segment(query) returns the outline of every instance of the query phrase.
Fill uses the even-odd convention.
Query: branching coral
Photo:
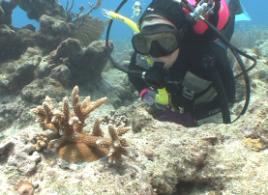
[[[89,114],[106,102],[107,98],[101,98],[92,102],[89,96],[82,101],[80,101],[79,93],[79,89],[77,86],[73,88],[72,95],[72,112],[67,98],[66,96],[59,105],[60,109],[55,108],[51,99],[47,97],[41,106],[38,106],[32,110],[38,117],[38,121],[43,129],[49,129],[53,131],[55,139],[50,138],[46,139],[42,136],[38,135],[40,139],[35,141],[39,148],[44,148],[47,144],[49,148],[56,148],[60,157],[69,162],[93,161],[105,156],[108,156],[110,162],[117,162],[122,160],[122,155],[127,155],[127,151],[126,147],[128,146],[127,142],[121,136],[128,131],[128,127],[120,127],[114,128],[113,126],[109,126],[109,130],[110,138],[105,138],[100,126],[102,121],[99,119],[95,121],[91,134],[85,133],[83,129],[85,125],[85,121]],[[45,141],[49,140],[49,142]]]

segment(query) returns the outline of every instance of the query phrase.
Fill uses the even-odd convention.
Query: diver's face
[[[169,69],[175,62],[180,52],[179,48],[177,49],[170,54],[168,55],[156,58],[153,58],[153,61],[156,62],[160,62],[164,64],[164,69]]]

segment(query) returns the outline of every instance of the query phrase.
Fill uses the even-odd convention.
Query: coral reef
[[[27,178],[24,177],[15,165],[12,171],[7,164],[13,153],[9,152],[9,157],[3,157],[4,160],[0,166],[0,186],[2,191],[14,193],[14,189],[7,188],[21,180],[31,179],[39,184],[38,193],[43,194],[63,193],[68,194],[125,194],[167,195],[176,194],[202,195],[211,194],[232,194],[236,195],[245,194],[267,194],[268,190],[266,186],[268,174],[267,163],[268,156],[267,149],[267,124],[268,108],[267,99],[268,89],[266,80],[258,75],[267,67],[262,56],[259,56],[258,65],[250,74],[254,85],[251,102],[248,112],[235,123],[229,125],[213,123],[207,123],[195,128],[186,128],[177,124],[157,121],[151,117],[139,101],[128,106],[123,107],[112,112],[113,108],[103,106],[91,113],[84,124],[90,124],[83,127],[81,133],[74,133],[68,142],[62,140],[64,134],[62,130],[55,130],[55,125],[50,125],[51,130],[42,131],[34,124],[27,128],[24,132],[35,134],[38,130],[38,135],[31,136],[33,150],[43,151],[38,154],[47,157],[48,152],[47,145],[55,146],[57,152],[61,155],[68,150],[70,155],[73,150],[73,158],[79,158],[84,154],[88,154],[89,149],[98,148],[105,150],[105,155],[109,155],[109,148],[115,153],[120,147],[108,147],[112,141],[114,146],[123,145],[124,141],[119,144],[121,138],[112,133],[119,127],[109,128],[114,140],[106,137],[107,132],[98,130],[112,124],[122,126],[131,124],[134,129],[124,134],[124,138],[131,141],[131,145],[127,151],[132,158],[128,158],[117,164],[107,164],[103,159],[88,163],[71,164],[67,166],[61,166],[49,158],[45,158],[37,164],[36,173]],[[56,123],[57,117],[63,110],[64,101],[57,107],[55,103],[50,120]],[[39,107],[42,111],[50,104],[51,100],[46,100],[44,104]],[[75,150],[78,148],[86,152],[77,157]],[[7,137],[14,134],[14,130],[10,129],[6,130]],[[92,139],[94,132],[98,132],[97,140]],[[73,113],[74,109],[68,104],[69,113]],[[111,113],[102,120],[101,115]],[[65,147],[56,147],[65,142]],[[14,151],[7,147],[3,151]],[[90,146],[84,143],[95,143]],[[79,101],[81,106],[85,100]],[[12,141],[15,145],[15,152],[17,143]],[[94,129],[88,133],[89,128]],[[73,119],[70,124],[75,124]],[[62,167],[67,168],[63,172]],[[18,143],[18,147],[23,147]]]
[[[61,108],[54,108],[52,101],[48,96],[40,107],[39,106],[32,110],[38,117],[38,121],[43,129],[51,129],[56,138],[48,142],[49,148],[55,147],[57,148],[57,152],[61,158],[69,162],[74,162],[93,161],[105,156],[109,156],[109,161],[114,162],[121,161],[121,155],[127,155],[127,151],[126,148],[128,145],[125,140],[121,137],[129,128],[121,127],[115,128],[109,125],[109,132],[111,139],[103,137],[103,133],[100,127],[101,120],[96,120],[91,134],[88,134],[83,131],[85,125],[85,121],[89,114],[97,108],[106,102],[107,98],[102,98],[91,102],[90,97],[86,97],[82,102],[80,102],[78,85],[72,89],[72,103],[73,111],[70,111],[70,107],[68,103],[68,99],[64,98],[61,104]],[[34,139],[37,139],[36,143],[39,149],[45,146],[48,139],[39,136]]]
[[[1,50],[0,51],[0,62],[2,62],[8,59],[17,59],[26,49],[28,45],[23,41],[23,37],[18,34],[20,33],[16,33],[16,31],[6,25],[4,25],[0,27],[0,46]]]
[[[33,2],[29,0],[14,0],[10,1],[0,1],[0,24],[4,24],[0,28],[1,39],[0,40],[0,57],[1,61],[17,58],[30,46],[37,46],[47,53],[55,49],[59,43],[69,37],[74,37],[81,41],[84,46],[86,46],[95,40],[99,39],[104,28],[104,24],[102,21],[92,18],[90,14],[91,12],[84,13],[83,11],[77,15],[72,13],[72,7],[66,10],[56,1],[37,0]],[[15,28],[11,26],[12,23],[11,18],[12,12],[16,6],[20,6],[24,10],[25,10],[29,18],[35,19],[40,22],[40,29],[36,33],[34,26],[28,25],[22,28]],[[98,2],[96,6],[92,6],[93,10],[97,9],[99,4]]]
[[[107,52],[104,42],[97,40],[103,28],[103,23],[87,15],[93,10],[81,8],[77,14],[73,13],[72,4],[76,0],[69,0],[69,5],[64,8],[57,5],[57,1],[39,0],[34,1],[24,0],[0,1],[0,127],[0,194],[34,193],[39,194],[99,194],[108,195],[123,194],[162,195],[186,194],[190,195],[225,194],[257,194],[264,195],[268,194],[267,180],[268,174],[267,160],[268,156],[268,106],[267,97],[268,93],[267,50],[267,30],[253,27],[238,30],[235,39],[241,47],[251,47],[247,52],[257,58],[258,64],[249,74],[252,84],[251,102],[247,113],[231,125],[219,124],[217,117],[209,118],[207,123],[195,128],[186,128],[178,124],[156,121],[148,112],[142,103],[134,100],[138,97],[129,84],[127,75],[107,65],[107,55],[112,49]],[[18,4],[41,23],[41,31],[29,25],[19,29],[11,26],[11,15],[13,7]],[[129,60],[129,47],[123,39],[121,50],[114,57],[119,61]],[[72,92],[72,99],[64,98],[72,85],[80,83],[80,93],[76,86]],[[243,105],[242,101],[237,103],[231,114],[236,115]],[[39,122],[34,122],[34,114],[28,112],[32,108]],[[242,84],[238,90],[242,98],[244,93]],[[91,94],[96,101],[90,100],[87,94]],[[250,61],[243,59],[246,65],[250,65]],[[109,97],[109,103],[105,98],[97,99],[104,96]],[[4,7],[3,1],[10,7]],[[132,131],[127,131],[130,124]]]
[[[18,3],[18,4],[22,9],[26,11],[27,14],[30,19],[35,19],[37,20],[43,15],[55,16],[60,17],[58,16],[64,17],[64,9],[59,5],[57,1],[53,0],[37,0],[33,1],[29,0],[19,0]]]

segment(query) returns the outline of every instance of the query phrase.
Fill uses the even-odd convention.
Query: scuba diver
[[[222,112],[224,123],[230,123],[230,114],[229,107],[235,103],[235,77],[232,70],[232,66],[227,57],[227,49],[219,40],[215,34],[204,21],[195,18],[195,14],[203,14],[202,16],[208,20],[229,40],[230,40],[234,31],[235,15],[242,12],[241,6],[239,0],[230,0],[229,3],[224,0],[213,0],[209,1],[187,0],[189,9],[181,6],[181,4],[174,0],[154,0],[147,8],[139,21],[140,32],[134,35],[132,39],[132,44],[135,51],[131,59],[130,70],[142,70],[145,66],[140,56],[150,56],[153,61],[153,66],[147,66],[146,72],[144,70],[142,77],[136,77],[129,73],[129,79],[139,93],[142,100],[152,108],[152,115],[159,120],[176,122],[188,126],[197,126],[197,121],[208,117],[216,113]],[[203,3],[210,4],[209,9],[200,10]],[[197,6],[200,5],[200,9],[190,13],[191,6]]]
[[[222,114],[223,123],[230,123],[239,119],[241,115],[245,114],[249,104],[251,90],[248,72],[255,67],[257,62],[255,58],[242,51],[230,43],[230,40],[234,31],[234,27],[236,15],[243,16],[243,10],[239,0],[153,0],[149,5],[141,17],[138,25],[133,21],[119,14],[119,10],[123,7],[127,0],[122,0],[114,12],[112,11],[104,10],[104,14],[110,18],[106,34],[106,47],[109,52],[109,36],[113,20],[118,20],[128,25],[136,34],[131,38],[134,52],[128,65],[121,65],[115,61],[110,54],[110,63],[116,68],[128,74],[129,79],[139,93],[141,99],[150,106],[152,115],[159,120],[176,122],[186,126],[194,126],[198,125],[198,121],[218,113]],[[231,120],[231,114],[229,109],[235,102],[235,93],[236,95],[235,80],[243,75],[245,90],[245,100],[244,105],[240,112],[234,120]],[[229,49],[236,59],[241,71],[234,76],[232,64],[229,61],[227,54],[227,49]],[[246,67],[240,56],[242,56],[254,62],[250,67]],[[242,16],[242,21],[246,18]]]
[[[131,18],[136,18],[140,16],[142,12],[142,3],[139,1],[135,1],[132,7],[132,14]]]

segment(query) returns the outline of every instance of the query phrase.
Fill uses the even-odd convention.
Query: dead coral
[[[261,139],[257,138],[253,139],[254,138],[245,138],[244,141],[245,146],[254,151],[258,152],[262,150],[267,148],[268,147],[264,144],[266,143],[263,143]]]
[[[73,88],[72,95],[72,111],[71,111],[67,97],[66,96],[59,105],[60,109],[54,107],[52,100],[48,96],[45,100],[42,105],[37,107],[32,110],[38,117],[38,121],[43,129],[50,129],[56,135],[54,141],[49,137],[49,143],[43,136],[41,140],[36,140],[36,143],[43,147],[47,144],[49,148],[56,148],[59,156],[63,159],[69,162],[74,162],[93,161],[105,156],[108,156],[110,162],[114,162],[121,161],[123,155],[127,155],[126,147],[128,146],[125,139],[124,140],[121,136],[129,129],[125,127],[121,127],[115,128],[109,125],[109,133],[111,138],[104,137],[100,125],[103,120],[96,120],[91,134],[83,132],[83,129],[85,125],[85,121],[89,114],[106,102],[107,98],[101,98],[92,102],[89,96],[82,101],[80,101],[79,93],[79,89],[77,86]]]
[[[15,189],[18,193],[20,195],[33,195],[34,193],[34,187],[32,183],[28,181],[20,181],[15,188]]]
[[[265,97],[264,99],[260,99],[255,101],[254,103],[248,111],[252,116],[253,120],[244,124],[242,127],[242,131],[244,132],[245,136],[244,142],[245,146],[254,151],[260,151],[268,148],[268,118],[267,120],[268,113],[267,100]]]

